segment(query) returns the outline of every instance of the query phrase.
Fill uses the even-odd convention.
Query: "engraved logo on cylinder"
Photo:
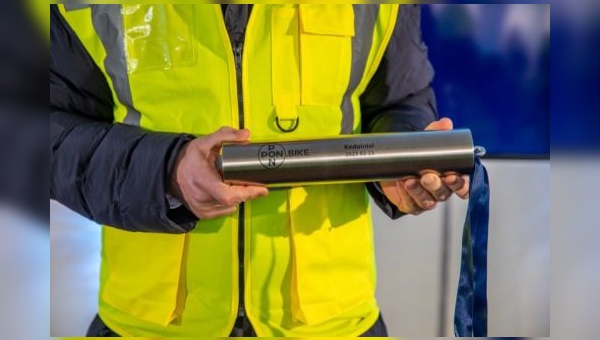
[[[260,147],[258,151],[258,158],[262,166],[268,169],[275,169],[284,163],[285,159],[286,151],[284,147],[278,144],[267,144]]]

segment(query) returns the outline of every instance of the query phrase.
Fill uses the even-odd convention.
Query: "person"
[[[274,141],[345,134],[453,128],[449,118],[438,119],[431,83],[433,73],[420,32],[420,10],[418,6],[378,5],[78,5],[52,5],[51,14],[50,110],[51,132],[51,198],[104,226],[98,314],[87,334],[93,336],[384,336],[388,334],[376,302],[374,250],[368,192],[379,207],[392,218],[430,210],[454,193],[464,198],[468,195],[468,182],[462,176],[427,173],[421,177],[364,184],[315,185],[268,191],[265,187],[224,184],[213,163],[223,143],[262,140]]]

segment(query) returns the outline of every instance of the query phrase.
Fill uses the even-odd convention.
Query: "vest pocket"
[[[101,303],[106,303],[139,319],[156,324],[166,326],[178,317],[185,295],[183,287],[185,283],[183,273],[185,247],[187,234],[179,234],[133,233],[110,227],[104,227],[103,233],[102,268],[102,279],[103,283],[100,294]]]
[[[301,105],[340,105],[349,81],[351,62],[351,40],[354,35],[354,14],[352,5],[308,5],[300,4],[299,9],[299,38],[301,90]]]
[[[375,283],[374,268],[373,242],[368,204],[363,184],[297,187],[290,189],[289,194],[292,254],[291,289],[291,305],[293,318],[307,325],[316,325],[333,318],[361,304],[373,300]]]
[[[143,5],[139,4],[131,5],[123,4],[121,12],[123,23],[124,41],[128,73],[132,73],[150,70],[163,70],[176,67],[189,66],[195,63],[195,56],[192,37],[194,25],[194,7],[190,5]]]

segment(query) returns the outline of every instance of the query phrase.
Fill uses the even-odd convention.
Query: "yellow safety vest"
[[[124,5],[64,5],[62,12],[96,62],[105,73],[115,95],[115,121],[141,126],[150,130],[208,134],[223,126],[238,127],[241,119],[255,140],[289,140],[360,132],[361,120],[359,98],[378,66],[394,28],[398,5],[254,5],[248,24],[243,52],[239,60],[241,74],[236,76],[236,61],[219,5]],[[245,273],[238,273],[238,216],[201,221],[187,234],[134,233],[110,227],[103,227],[103,238],[99,314],[109,327],[123,336],[227,336],[232,328],[238,309],[238,276],[243,274],[246,313],[259,336],[358,336],[372,326],[379,314],[375,298],[376,279],[371,218],[368,197],[363,184],[300,186],[289,190],[272,190],[268,196],[245,204],[244,225]],[[277,127],[276,118],[284,129],[299,120],[297,128],[288,134]],[[243,91],[243,113],[238,108],[238,88]]]

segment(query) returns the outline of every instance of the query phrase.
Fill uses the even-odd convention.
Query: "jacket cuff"
[[[166,210],[167,208],[166,217],[171,223],[181,227],[188,231],[192,230],[199,219],[190,211],[176,198],[168,193],[167,189],[169,181],[177,156],[184,145],[196,137],[192,135],[182,135],[180,141],[178,142],[170,153],[168,160],[166,163],[164,189],[166,204]]]
[[[197,218],[183,206],[171,210],[166,197],[167,187],[171,171],[178,153],[184,144],[195,137],[194,136],[169,133],[161,133],[153,132],[145,135],[131,153],[130,166],[125,177],[123,187],[128,189],[121,192],[119,201],[123,204],[119,207],[123,218],[124,225],[131,230],[153,232],[159,231],[169,233],[183,233],[188,232],[194,228]]]

